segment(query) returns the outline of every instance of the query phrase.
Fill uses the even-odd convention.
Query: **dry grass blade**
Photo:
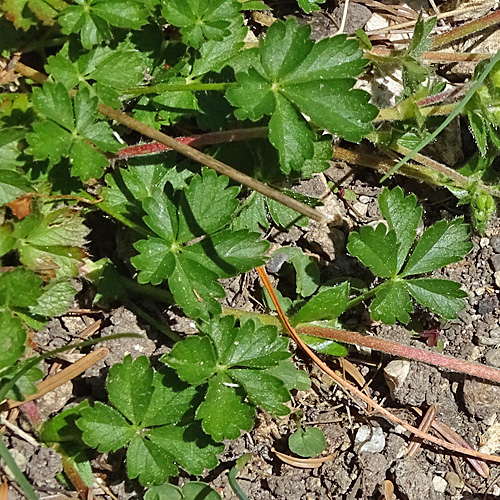
[[[106,347],[102,347],[90,353],[56,374],[44,380],[37,385],[37,393],[27,396],[24,401],[20,401],[8,400],[0,406],[0,410],[4,411],[19,406],[28,401],[31,401],[44,395],[84,372],[84,371],[106,357],[109,351]]]
[[[449,450],[468,456],[474,457],[489,461],[500,463],[500,456],[486,454],[460,446],[454,445],[421,431],[393,414],[361,391],[338,375],[310,349],[295,331],[290,324],[281,307],[264,268],[260,266],[257,271],[265,287],[269,294],[278,313],[279,317],[289,334],[297,344],[312,360],[316,365],[342,387],[362,400],[383,416],[394,423],[400,425],[416,436]]]
[[[324,457],[306,458],[294,457],[277,451],[272,447],[271,450],[280,460],[289,465],[300,468],[316,468],[320,467],[323,463],[327,462],[332,461],[336,458],[336,454],[331,454]]]
[[[418,428],[424,432],[428,432],[430,429],[437,413],[437,409],[435,405],[430,405],[421,422]],[[420,448],[422,441],[420,438],[413,437],[410,444],[408,448],[408,456],[415,456]]]
[[[0,500],[7,500],[8,498],[8,485],[5,478],[4,477],[2,483],[0,486]]]
[[[446,425],[434,419],[432,422],[432,427],[445,439],[450,442],[469,449],[473,449],[471,445],[466,440]],[[475,459],[470,457],[465,457],[471,465],[481,477],[485,478],[489,477],[489,467],[484,461]],[[422,411],[418,408],[414,407],[413,410],[420,415],[422,415]]]

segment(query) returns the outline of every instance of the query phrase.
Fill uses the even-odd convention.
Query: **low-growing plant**
[[[290,391],[309,389],[308,376],[293,365],[288,340],[273,326],[220,306],[226,292],[220,280],[243,274],[270,260],[264,230],[308,225],[307,215],[324,220],[315,209],[322,201],[295,192],[294,183],[326,170],[333,153],[331,133],[353,143],[366,138],[387,148],[412,147],[436,126],[420,103],[426,99],[432,104],[443,89],[420,59],[431,44],[429,37],[434,21],[418,21],[410,48],[385,58],[371,53],[371,44],[362,32],[355,38],[340,35],[313,42],[308,26],[300,26],[295,17],[273,23],[257,44],[246,44],[245,10],[269,8],[261,2],[250,0],[146,0],[59,0],[48,3],[5,1],[0,22],[1,56],[8,59],[18,48],[37,54],[42,65],[34,71],[13,57],[0,81],[10,85],[0,97],[0,339],[0,384],[9,390],[2,396],[19,400],[35,392],[42,370],[23,361],[30,333],[46,326],[52,318],[66,313],[76,297],[76,279],[86,278],[95,288],[94,305],[124,304],[176,343],[158,362],[128,356],[110,369],[106,384],[109,402],[82,402],[44,424],[40,439],[55,446],[87,485],[92,483],[91,448],[110,453],[125,448],[127,474],[149,488],[145,498],[193,498],[205,487],[200,482],[180,489],[163,485],[181,469],[195,477],[216,466],[225,441],[253,428],[257,408],[279,417],[289,413]],[[351,287],[352,276],[335,283],[322,283],[319,265],[296,246],[277,250],[295,271],[295,297],[279,296],[292,324],[341,325],[344,312],[369,300],[373,320],[408,323],[416,304],[443,318],[453,319],[466,304],[460,283],[424,275],[461,260],[472,248],[464,218],[437,221],[417,237],[423,214],[415,195],[405,195],[401,188],[383,189],[378,203],[385,222],[351,231],[346,249],[374,274],[372,283]],[[465,108],[479,151],[461,170],[406,167],[426,181],[446,187],[473,209],[473,222],[483,230],[494,209],[498,188],[491,167],[499,149],[497,131],[498,65]],[[373,71],[395,61],[404,68],[405,88],[395,109],[379,111],[355,84],[371,63]],[[136,298],[145,296],[167,304],[195,322],[199,333],[182,338],[170,331]],[[108,220],[121,229],[116,251],[99,246],[98,226]],[[319,353],[344,356],[347,348],[326,338],[303,337]],[[320,446],[306,447],[314,428],[292,438],[291,448],[306,456]],[[200,170],[195,163],[153,143],[128,145],[150,137],[205,165]],[[177,142],[159,132],[169,127],[193,135]],[[320,8],[321,0],[299,0],[298,5],[307,13]],[[207,155],[180,143],[196,144],[198,138]],[[383,127],[373,126],[377,118],[392,121]],[[480,67],[475,76],[479,83],[487,77]]]

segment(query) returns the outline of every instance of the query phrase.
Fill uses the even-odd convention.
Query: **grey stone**
[[[495,413],[500,414],[500,387],[496,385],[472,379],[469,379],[464,381],[463,392],[463,396],[465,405],[469,413],[477,418],[485,420],[489,418]]]
[[[359,452],[380,453],[385,448],[385,436],[381,427],[371,427],[367,425],[362,425],[358,430],[355,437],[355,448]]]
[[[494,235],[490,240],[490,244],[495,253],[500,253],[500,235]]]
[[[477,309],[478,314],[483,315],[494,312],[498,309],[499,303],[498,299],[496,295],[487,295],[478,300]]]
[[[490,261],[495,272],[496,270],[496,272],[500,271],[500,255],[498,254],[494,254],[490,259]]]
[[[500,368],[500,349],[491,349],[486,353],[485,358],[487,364],[494,367],[499,368]]]

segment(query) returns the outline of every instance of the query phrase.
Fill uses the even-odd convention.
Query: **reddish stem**
[[[500,370],[492,367],[462,360],[412,347],[402,345],[378,338],[374,337],[365,336],[355,332],[326,328],[305,326],[295,328],[298,333],[333,339],[337,341],[361,346],[374,349],[380,351],[396,356],[419,361],[453,371],[459,372],[498,383],[500,383]]]
[[[178,142],[193,147],[198,148],[203,146],[223,143],[234,142],[267,137],[268,131],[268,127],[256,127],[252,128],[228,130],[219,132],[212,132],[200,135],[175,138]],[[118,158],[124,158],[172,150],[169,146],[156,142],[126,147],[117,152]]]

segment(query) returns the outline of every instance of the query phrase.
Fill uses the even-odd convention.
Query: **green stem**
[[[482,84],[495,65],[500,61],[500,51],[498,51],[496,55],[491,59],[473,86],[469,90],[463,99],[458,104],[454,110],[432,134],[418,144],[412,151],[396,164],[380,181],[383,182],[394,173],[403,165],[409,161],[413,156],[430,143],[439,135],[442,130],[452,122],[454,118],[460,114]]]
[[[364,301],[372,297],[385,286],[386,286],[387,282],[388,281],[386,281],[377,286],[370,290],[354,298],[347,302],[346,309],[346,310],[356,306],[363,302]]]
[[[160,94],[168,92],[191,91],[193,92],[198,91],[224,91],[234,83],[198,83],[176,84],[161,83],[148,87],[139,87],[122,90],[123,95],[130,95],[137,96],[149,94]]]
[[[153,317],[148,313],[131,301],[127,301],[126,306],[137,316],[141,318],[162,333],[175,342],[182,340],[180,336],[174,332],[166,325],[160,322]]]

